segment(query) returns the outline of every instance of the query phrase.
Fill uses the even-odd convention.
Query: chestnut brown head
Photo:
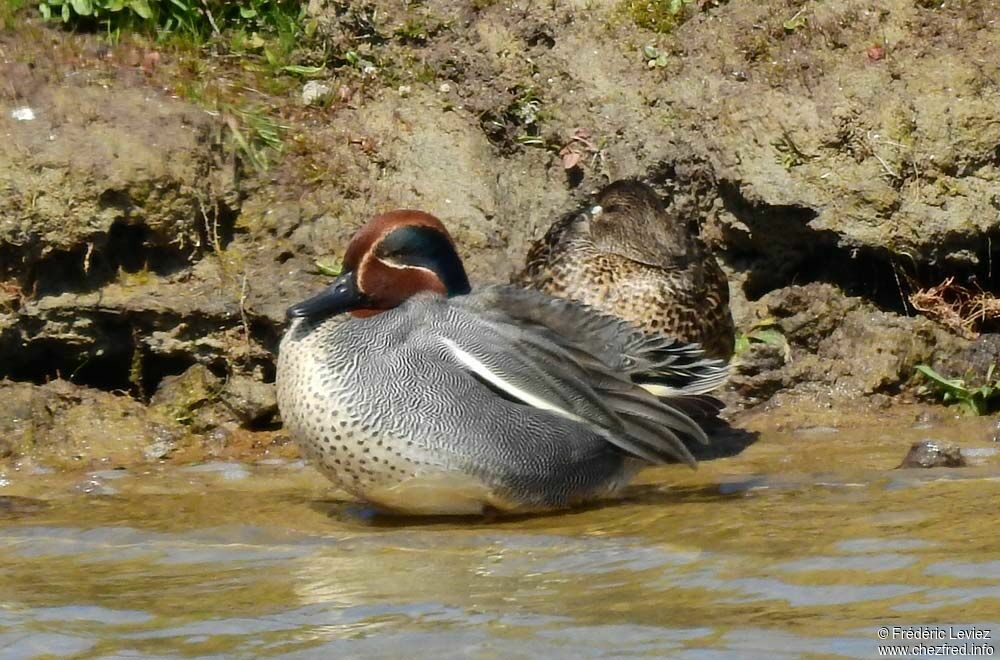
[[[288,309],[288,318],[307,318],[315,320],[345,312],[360,316],[369,316],[398,306],[417,293],[429,291],[445,296],[463,295],[471,291],[468,279],[452,239],[443,224],[434,216],[417,210],[397,210],[374,217],[355,234],[348,246],[343,261],[343,271],[327,289],[313,297]]]

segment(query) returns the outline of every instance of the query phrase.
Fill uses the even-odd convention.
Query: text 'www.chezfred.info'
[[[993,657],[997,654],[993,631],[990,627],[967,625],[923,625],[901,626],[880,626],[875,633],[879,641],[877,652],[878,657],[897,657],[902,658],[923,657]]]

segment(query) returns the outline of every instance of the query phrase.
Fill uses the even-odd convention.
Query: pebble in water
[[[934,440],[925,440],[913,444],[901,464],[897,467],[904,468],[965,467],[966,463],[960,448],[956,445]]]

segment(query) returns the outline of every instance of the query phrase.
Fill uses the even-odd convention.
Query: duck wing
[[[728,365],[722,361],[705,357],[701,347],[664,336],[647,334],[623,320],[579,303],[550,296],[541,292],[505,285],[484,287],[463,300],[486,315],[507,315],[526,325],[531,326],[576,355],[582,361],[589,363],[596,359],[595,369],[601,365],[644,386],[658,396],[665,398],[680,398],[705,394],[721,386],[728,377]]]
[[[695,461],[686,444],[693,441],[708,443],[704,432],[691,416],[693,394],[680,394],[676,403],[656,397],[631,379],[632,373],[659,369],[668,372],[684,368],[681,360],[660,343],[612,317],[593,318],[591,309],[538,294],[537,299],[528,293],[527,302],[551,304],[553,311],[525,311],[506,291],[521,292],[514,287],[490,287],[474,294],[451,299],[447,307],[452,317],[433,334],[462,369],[505,398],[588,425],[624,452],[652,463],[682,461],[694,467]],[[623,331],[631,334],[626,339],[614,333]]]

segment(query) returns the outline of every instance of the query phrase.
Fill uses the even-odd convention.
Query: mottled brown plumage
[[[734,328],[729,306],[728,284],[724,274],[712,255],[696,234],[683,223],[670,218],[660,198],[649,186],[636,181],[624,180],[612,183],[599,193],[594,207],[582,213],[574,213],[557,220],[543,237],[529,250],[524,271],[513,278],[513,283],[561,297],[579,301],[629,321],[647,331],[701,344],[709,356],[725,359],[732,357],[734,345]]]

